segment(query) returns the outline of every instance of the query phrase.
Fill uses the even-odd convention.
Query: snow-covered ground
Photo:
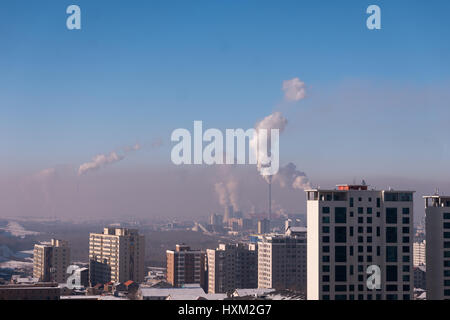
[[[0,268],[25,269],[32,268],[33,264],[33,250],[28,250],[24,251],[14,252],[6,245],[0,245]]]
[[[31,231],[27,230],[21,225],[15,221],[9,221],[7,226],[5,227],[0,227],[0,230],[10,234],[12,236],[23,238],[26,236],[31,235],[35,235],[39,234],[39,232]]]
[[[26,261],[28,262],[9,260],[11,261],[1,262],[0,264],[0,268],[20,269],[32,269],[33,267],[33,262]]]

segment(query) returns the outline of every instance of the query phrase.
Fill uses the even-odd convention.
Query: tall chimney
[[[269,208],[268,212],[269,212],[268,216],[268,220],[271,221],[271,217],[272,207],[271,203],[272,201],[271,197],[272,197],[271,185],[272,183],[272,176],[269,176],[269,184],[268,182],[269,188]]]

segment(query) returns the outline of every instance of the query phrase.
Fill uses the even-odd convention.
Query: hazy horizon
[[[263,122],[271,126],[283,126],[280,138],[280,162],[282,169],[273,188],[273,212],[306,213],[304,188],[309,185],[333,188],[336,184],[365,182],[380,189],[389,188],[415,190],[415,221],[425,215],[421,196],[434,193],[438,187],[441,194],[450,194],[449,163],[450,157],[449,130],[446,121],[450,114],[450,42],[443,40],[450,36],[450,25],[447,18],[450,2],[435,1],[433,7],[424,1],[382,1],[382,30],[367,30],[367,1],[315,2],[284,1],[280,4],[269,1],[222,2],[218,1],[139,1],[126,5],[122,2],[78,0],[83,21],[81,30],[66,30],[68,1],[41,1],[5,0],[0,3],[0,33],[2,40],[0,54],[0,216],[113,217],[117,216],[203,218],[214,212],[222,212],[226,203],[246,212],[267,212],[267,185],[254,166],[174,166],[170,160],[172,131],[178,128],[192,129],[194,120],[202,120],[205,128],[232,129],[258,127]]]

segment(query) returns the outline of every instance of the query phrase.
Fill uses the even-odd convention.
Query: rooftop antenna
[[[364,179],[363,179],[361,183],[363,186],[366,186],[366,183]]]
[[[438,196],[439,194],[439,188],[436,188],[435,190],[435,194],[434,195]]]

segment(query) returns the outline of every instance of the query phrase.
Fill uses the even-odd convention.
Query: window
[[[367,214],[372,214],[372,208],[367,208]]]
[[[358,214],[363,214],[363,209],[365,208],[361,207],[358,207]]]
[[[323,226],[322,228],[322,232],[325,233],[329,233],[330,229],[330,227],[328,226]]]
[[[379,198],[376,199],[377,205],[378,209],[380,207],[380,203],[381,199]]]
[[[350,197],[350,202],[349,206],[352,207],[354,206],[354,201],[353,197]]]
[[[386,208],[386,223],[397,223],[397,208]]]
[[[323,282],[329,282],[330,277],[328,276],[330,275],[324,275],[322,276]]]
[[[347,286],[345,285],[335,285],[335,291],[338,292],[343,292],[347,291]]]
[[[347,281],[347,277],[346,266],[335,266],[335,281],[338,282],[343,282]]]
[[[443,213],[443,218],[446,219],[450,219],[450,213]]]
[[[398,277],[397,266],[386,266],[386,281],[397,281],[398,279]]]
[[[323,246],[323,251],[322,249],[323,253],[329,253],[330,251],[330,247],[328,246]]]
[[[402,208],[402,214],[409,214],[410,211],[409,208]]]
[[[329,292],[329,285],[323,285],[322,287],[322,291],[325,292]]]
[[[385,193],[384,196],[384,201],[398,201],[398,193]]]
[[[386,249],[386,262],[397,262],[397,247],[395,246],[387,246]]]
[[[346,227],[335,227],[335,242],[338,243],[345,243],[346,241]]]
[[[322,217],[322,223],[330,223],[330,217],[329,216],[326,216]]]
[[[322,209],[322,213],[326,214],[330,213],[330,208],[328,207],[323,207]]]
[[[386,227],[386,242],[389,243],[396,243],[397,241],[397,228],[395,227]]]
[[[322,242],[325,243],[329,243],[329,239],[330,241],[329,236],[323,236],[322,238]]]
[[[335,249],[335,262],[346,262],[346,246],[336,246]]]
[[[344,207],[336,207],[335,210],[335,223],[346,223],[346,208]]]
[[[398,289],[397,285],[386,285],[386,291],[397,291],[397,287]]]
[[[403,224],[409,224],[409,220],[410,222],[409,217],[403,217],[402,220]]]
[[[403,227],[402,230],[403,233],[409,233],[409,227]]]

